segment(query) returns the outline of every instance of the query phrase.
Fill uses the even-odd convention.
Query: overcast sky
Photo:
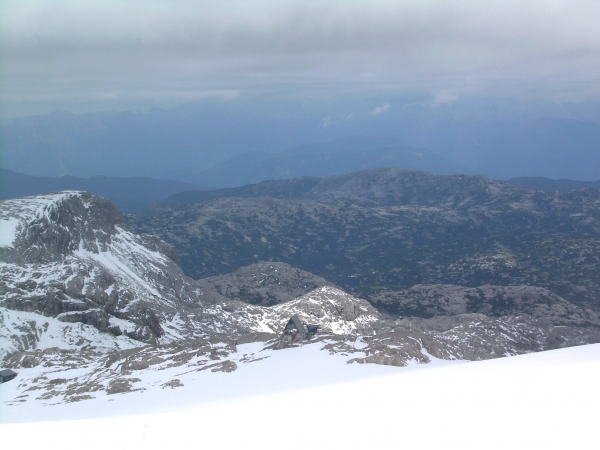
[[[0,3],[1,99],[3,117],[15,117],[58,109],[76,111],[114,109],[136,109],[163,105],[170,106],[207,97],[229,99],[251,95],[307,96],[397,93],[431,96],[434,102],[450,102],[464,95],[495,95],[558,100],[600,99],[600,0],[463,1],[459,0],[379,1],[194,1],[190,0],[146,1],[55,1],[4,0]]]

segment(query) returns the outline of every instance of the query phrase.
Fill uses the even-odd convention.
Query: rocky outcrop
[[[291,301],[270,307],[255,306],[235,301],[223,303],[221,307],[230,314],[239,330],[280,334],[292,315],[297,314],[302,322],[320,325],[320,332],[343,335],[344,334],[370,333],[382,326],[380,313],[366,301],[355,297],[337,288],[326,286],[316,289]]]
[[[118,211],[110,202],[87,193],[69,191],[0,202],[0,221],[13,225],[13,233],[0,249],[0,263],[2,270],[0,277],[0,306],[15,310],[35,312],[67,322],[79,322],[92,325],[102,331],[124,334],[146,342],[156,342],[169,333],[161,328],[159,317],[172,317],[185,308],[194,308],[203,304],[202,290],[192,284],[177,266],[175,253],[169,245],[155,237],[137,235],[129,230]]]
[[[309,272],[293,267],[288,264],[277,262],[260,262],[239,269],[231,274],[216,276],[198,280],[197,285],[204,286],[207,291],[215,291],[226,299],[237,300],[256,305],[270,306],[290,301],[319,287],[334,285],[324,279]]]
[[[555,326],[546,321],[526,316],[512,316],[494,319],[481,315],[469,315],[456,322],[454,327],[447,320],[442,326],[436,318],[422,319],[414,326],[407,329],[403,325],[381,330],[377,334],[350,339],[341,337],[325,346],[332,353],[342,353],[350,356],[357,355],[347,362],[370,363],[400,366],[405,366],[411,363],[429,363],[432,358],[447,360],[482,360],[579,345],[600,341],[600,330],[592,330],[575,327]]]

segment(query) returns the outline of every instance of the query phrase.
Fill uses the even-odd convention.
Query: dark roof
[[[0,371],[0,376],[5,377],[5,376],[16,375],[17,373],[9,369],[5,369]]]
[[[304,327],[301,321],[298,316],[295,313],[290,319],[287,324],[285,328],[285,329],[289,329],[293,328],[289,325],[292,325],[300,332],[304,333],[305,331]]]

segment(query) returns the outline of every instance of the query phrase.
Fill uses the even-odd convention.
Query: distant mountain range
[[[240,98],[232,102],[208,101],[180,106],[169,110],[155,109],[142,113],[112,111],[83,114],[60,112],[17,119],[0,125],[0,163],[3,168],[32,175],[56,177],[66,175],[85,177],[100,175],[124,177],[145,176],[161,179],[175,179],[205,186],[230,187],[272,179],[291,178],[297,176],[326,176],[378,166],[397,166],[443,174],[458,173],[479,173],[496,180],[527,176],[595,180],[600,178],[600,120],[598,102],[583,104],[543,104],[489,99],[480,101],[465,98],[443,106],[399,98],[376,100],[392,105],[385,113],[375,116],[366,113],[377,103],[356,100],[346,104],[300,105],[296,102]],[[333,151],[337,145],[347,153],[343,159]],[[303,145],[320,141],[327,144]],[[393,136],[385,139],[367,136]]]
[[[159,204],[164,208],[177,209],[193,203],[205,202],[222,198],[245,198],[268,197],[280,199],[296,199],[301,198],[321,182],[321,177],[299,177],[294,179],[264,181],[259,183],[230,188],[186,191],[175,193]],[[523,177],[511,179],[506,182],[538,190],[549,192],[565,192],[593,187],[600,189],[600,180],[595,182],[581,181],[564,179],[556,180],[540,177]],[[149,209],[143,213],[152,213]],[[154,206],[153,211],[158,211]]]
[[[271,180],[235,187],[216,189],[208,187],[199,187],[189,183],[173,180],[159,180],[146,177],[123,178],[119,177],[97,176],[89,178],[82,178],[70,176],[57,177],[44,177],[22,174],[0,168],[0,200],[29,196],[64,190],[74,190],[85,191],[110,199],[123,213],[136,214],[146,214],[164,207],[175,209],[194,203],[229,197],[250,198],[265,196],[282,199],[298,198],[309,191],[319,183],[321,177],[307,176],[288,179]],[[554,180],[542,177],[521,177],[511,179],[506,182],[539,190],[563,192],[591,187],[600,188],[600,180],[594,182],[564,179]],[[281,162],[286,157],[274,158],[270,155],[263,162],[267,162],[264,167],[275,160]],[[231,167],[235,167],[234,160],[241,161],[245,155],[251,160],[250,153],[230,160]],[[394,149],[373,150],[376,155],[388,150],[393,153]],[[243,164],[237,164],[238,171],[243,172]],[[323,167],[316,167],[314,172],[325,171]],[[299,153],[303,148],[299,148],[289,154]],[[262,161],[256,159],[252,161],[258,166]],[[319,148],[319,145],[306,147]],[[334,158],[334,150],[330,155]],[[215,176],[214,181],[219,177]]]
[[[9,170],[0,169],[0,200],[42,194],[55,191],[68,190],[86,191],[110,199],[122,212],[135,213],[141,210],[150,202],[159,202],[178,192],[199,188],[191,184],[179,181],[159,180],[144,177],[126,178],[99,176],[92,177],[87,179],[70,176],[64,176],[59,178],[34,176],[17,173]]]
[[[315,144],[298,147],[279,153],[248,152],[233,157],[198,174],[189,174],[182,178],[191,183],[209,185],[219,187],[235,187],[270,180],[288,179],[304,176],[323,177],[382,167],[398,167],[410,170],[418,170],[438,174],[474,173],[472,169],[427,150],[400,145],[394,139],[356,138],[346,138],[323,144]]]

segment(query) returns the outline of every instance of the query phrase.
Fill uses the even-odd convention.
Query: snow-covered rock
[[[380,318],[379,313],[366,302],[333,287],[321,287],[299,298],[271,308],[250,305],[244,302],[227,300],[209,283],[193,280],[183,274],[176,262],[177,257],[169,246],[156,237],[135,234],[125,226],[117,209],[108,201],[85,192],[69,191],[0,202],[0,219],[5,233],[0,250],[0,307],[36,314],[34,323],[44,323],[44,317],[54,318],[61,322],[87,324],[116,336],[122,335],[146,343],[160,344],[220,334],[239,335],[251,332],[279,333],[291,315],[298,314],[306,321],[318,323],[325,332],[343,334],[365,331]],[[320,279],[305,272],[294,273],[294,267],[282,267],[294,280],[287,289],[290,293],[307,288],[296,284],[303,282],[318,283]],[[35,349],[39,337],[32,326],[25,337],[12,339],[11,351]],[[17,322],[5,324],[13,331],[18,325],[17,315],[11,314],[6,318]],[[254,272],[246,275],[249,280],[265,268],[258,263]],[[253,269],[247,268],[235,277]]]
[[[23,351],[38,349],[42,351],[51,348],[55,348],[67,350],[79,350],[92,348],[103,351],[132,348],[141,346],[143,344],[124,335],[118,336],[102,332],[93,326],[81,323],[66,323],[54,318],[42,316],[34,313],[10,310],[0,307],[0,361],[4,360],[7,355]]]
[[[80,322],[90,324],[102,331],[109,331],[116,335],[127,333],[130,337],[147,342],[170,340],[169,331],[162,328],[161,318],[173,319],[183,307],[194,308],[203,305],[202,290],[192,284],[177,266],[173,249],[155,237],[135,234],[125,226],[118,210],[108,200],[83,192],[69,191],[0,202],[0,220],[11,225],[13,233],[3,239],[3,245],[0,249],[0,305],[10,309],[39,313],[66,322]]]

